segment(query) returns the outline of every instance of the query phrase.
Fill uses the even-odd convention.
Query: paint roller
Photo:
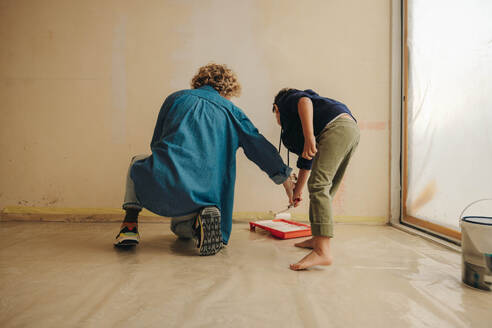
[[[273,219],[283,219],[287,220],[291,219],[291,213],[286,212],[291,209],[294,205],[289,205],[288,207],[275,213],[273,211],[269,211],[269,212],[273,217]]]
[[[286,212],[295,206],[293,205],[301,200],[299,199],[295,199],[293,204],[288,205],[285,209],[276,212],[272,212],[270,209],[269,214],[273,216],[273,219],[283,219],[287,220],[291,219],[291,213]],[[296,174],[297,173],[292,173],[289,179],[291,179],[293,183],[297,183],[298,178]]]

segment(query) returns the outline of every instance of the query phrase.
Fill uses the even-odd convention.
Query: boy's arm
[[[293,199],[295,203],[295,207],[297,207],[302,200],[302,191],[308,179],[310,174],[310,170],[302,169],[300,169],[299,172],[297,182],[294,189],[293,194]]]
[[[298,159],[299,174],[297,182],[294,189],[293,197],[296,207],[302,200],[302,191],[309,177],[313,158],[317,154],[316,141],[313,126],[313,105],[311,100],[307,97],[303,97],[299,99],[298,106],[298,112],[301,122],[305,141],[302,156]]]
[[[304,147],[302,157],[308,160],[312,160],[317,152],[316,144],[316,140],[314,135],[313,122],[313,105],[311,100],[307,97],[303,97],[299,99],[298,106],[298,113],[301,121],[305,143],[304,142]]]

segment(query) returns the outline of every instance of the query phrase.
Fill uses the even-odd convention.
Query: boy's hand
[[[298,207],[302,200],[302,188],[300,185],[296,184],[293,191],[293,195],[294,207]]]
[[[302,155],[303,158],[310,160],[316,155],[317,151],[316,144],[316,140],[313,134],[310,137],[306,138],[305,139],[304,147]]]
[[[299,171],[299,175],[294,188],[293,193],[294,205],[295,207],[299,206],[302,201],[302,192],[305,185],[308,179],[310,174],[310,170],[300,169]]]

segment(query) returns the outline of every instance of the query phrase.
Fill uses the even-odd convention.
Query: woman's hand
[[[283,184],[284,187],[287,195],[289,199],[289,205],[290,205],[294,204],[293,191],[295,187],[295,185],[289,176]]]
[[[310,137],[306,138],[305,139],[304,147],[302,155],[303,158],[310,160],[316,155],[317,151],[316,144],[316,140],[313,134]]]

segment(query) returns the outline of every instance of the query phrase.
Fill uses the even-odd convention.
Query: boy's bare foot
[[[305,248],[313,249],[314,247],[314,240],[315,239],[311,238],[298,243],[295,243],[295,245],[296,247]]]
[[[312,247],[313,249],[311,252],[297,263],[290,265],[290,269],[297,271],[298,270],[302,270],[318,265],[322,265],[327,266],[332,264],[332,258],[331,254],[330,245],[331,237],[323,236],[314,236],[310,239],[295,245],[301,247]]]
[[[295,271],[302,270],[318,265],[328,266],[332,264],[332,259],[331,255],[324,254],[321,252],[313,250],[306,256],[297,263],[293,264],[290,265],[290,269]]]

